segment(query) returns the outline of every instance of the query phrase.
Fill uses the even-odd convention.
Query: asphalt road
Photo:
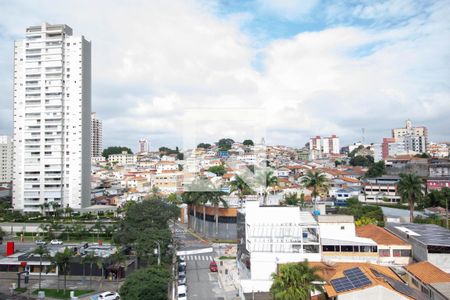
[[[213,300],[224,299],[224,291],[221,289],[218,278],[218,274],[210,272],[209,267],[209,263],[218,256],[216,252],[209,252],[207,253],[193,254],[185,256],[187,267],[186,266],[187,290],[187,298],[191,300]],[[176,224],[175,227],[174,239],[178,242],[179,248],[177,249],[181,251],[194,250],[198,250],[208,248],[212,248],[210,244],[203,241],[188,232],[183,226]]]

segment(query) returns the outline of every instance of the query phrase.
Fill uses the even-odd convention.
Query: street
[[[178,252],[182,253],[184,252],[189,254],[184,255],[186,262],[187,294],[187,298],[191,300],[218,300],[235,299],[235,292],[231,293],[224,290],[220,282],[217,272],[210,272],[209,267],[210,262],[217,259],[218,255],[216,249],[213,248],[211,244],[190,233],[184,225],[176,224],[175,223],[174,238],[179,245]]]

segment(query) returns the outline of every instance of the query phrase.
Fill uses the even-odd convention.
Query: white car
[[[120,299],[120,295],[116,292],[112,292],[109,291],[102,293],[99,295],[98,296],[98,300],[118,300]]]
[[[178,286],[178,295],[177,299],[180,300],[187,300],[187,291],[186,286],[182,285],[180,286]]]
[[[36,240],[35,243],[37,245],[43,246],[46,245],[46,242],[42,240]]]
[[[179,256],[179,266],[183,266],[186,267],[186,265],[185,256]]]
[[[55,239],[53,240],[51,240],[50,243],[52,245],[61,245],[64,243],[62,241]]]

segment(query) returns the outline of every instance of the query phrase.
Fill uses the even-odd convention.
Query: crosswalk
[[[180,228],[175,228],[175,233],[185,233],[188,232],[184,229]]]
[[[210,255],[188,255],[186,256],[185,257],[186,261],[210,261],[214,260],[212,256]]]

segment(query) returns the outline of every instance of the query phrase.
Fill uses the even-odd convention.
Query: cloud
[[[199,124],[199,141],[211,142],[225,135],[238,139],[253,135],[254,127],[264,126],[268,143],[302,146],[311,135],[336,133],[346,142],[354,142],[360,135],[360,128],[366,128],[368,139],[375,142],[388,135],[392,127],[402,126],[404,119],[410,118],[416,123],[428,126],[433,140],[446,139],[450,98],[449,77],[450,29],[446,18],[450,13],[449,8],[438,1],[419,14],[416,3],[371,6],[363,3],[346,11],[337,9],[342,19],[322,19],[327,28],[299,32],[288,38],[271,40],[259,45],[256,37],[242,31],[242,25],[263,11],[257,9],[218,15],[216,6],[194,1],[179,1],[168,6],[164,1],[134,1],[127,6],[117,1],[69,1],[65,2],[43,1],[17,1],[0,4],[0,66],[4,71],[0,73],[0,131],[10,130],[12,126],[12,42],[22,37],[26,27],[45,21],[52,23],[66,23],[73,27],[76,34],[83,34],[93,43],[93,109],[104,122],[105,145],[120,144],[135,147],[139,138],[147,137],[153,147],[182,145],[186,111],[214,109],[222,113],[208,114],[209,121]],[[288,1],[262,1],[259,8],[270,9],[282,19],[294,20],[301,15],[308,19],[319,3],[299,1],[301,7]],[[258,112],[250,125],[244,114],[241,120],[226,120],[223,114],[236,114],[244,108]],[[408,17],[395,25],[388,25],[384,14],[398,15],[402,7]],[[375,20],[368,25],[339,20]],[[257,70],[254,66],[255,58],[259,65]]]

